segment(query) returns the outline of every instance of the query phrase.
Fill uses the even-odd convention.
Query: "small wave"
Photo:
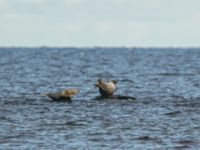
[[[171,112],[165,113],[165,115],[170,116],[174,116],[181,113],[180,111],[175,111]]]
[[[135,140],[146,141],[160,142],[161,142],[161,139],[156,137],[144,136],[140,136],[142,137],[135,138]]]
[[[171,72],[173,73],[159,73],[156,75],[163,76],[193,76],[197,74],[189,73],[179,73],[173,72],[175,73]]]

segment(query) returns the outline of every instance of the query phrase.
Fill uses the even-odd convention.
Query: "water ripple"
[[[186,49],[122,48],[52,48],[42,47],[40,48],[0,48],[0,61],[1,67],[0,74],[1,80],[0,85],[0,118],[1,122],[0,133],[0,149],[198,149],[200,145],[200,128],[199,123],[200,119],[199,115],[200,99],[199,89],[200,81],[200,49]],[[122,98],[103,99],[97,100],[98,95],[98,89],[94,88],[94,84],[98,78],[113,79],[119,80],[116,95]],[[69,87],[80,88],[80,93],[69,103],[52,101],[42,94],[50,91],[55,92]]]

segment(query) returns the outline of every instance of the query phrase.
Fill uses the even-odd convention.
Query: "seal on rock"
[[[69,101],[72,99],[70,98],[78,94],[79,92],[79,90],[75,89],[67,89],[60,92],[52,93],[46,93],[45,95],[52,99],[53,100],[55,100],[60,101],[58,100],[63,101]]]
[[[117,85],[116,87],[117,81],[116,80],[112,80],[108,82],[101,80],[103,79],[98,79],[98,82],[94,85],[99,88],[99,90],[100,94],[104,97],[108,97],[113,95],[113,94],[117,89]]]

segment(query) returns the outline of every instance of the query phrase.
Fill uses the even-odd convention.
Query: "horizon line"
[[[199,49],[200,47],[200,46],[54,46],[43,45],[39,46],[0,46],[0,49],[5,48],[30,48],[28,49],[37,48],[42,48],[40,49],[49,48],[55,48],[62,49],[66,48],[81,49],[85,49],[83,48],[87,49],[102,48],[113,48],[120,49],[118,48],[133,49],[148,49],[146,48],[155,49],[168,49],[166,48],[175,49]]]

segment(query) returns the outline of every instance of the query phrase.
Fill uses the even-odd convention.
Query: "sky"
[[[86,47],[100,46],[111,47],[125,46],[128,47],[200,47],[200,0],[0,0],[0,46],[56,46],[61,47],[65,46]]]

